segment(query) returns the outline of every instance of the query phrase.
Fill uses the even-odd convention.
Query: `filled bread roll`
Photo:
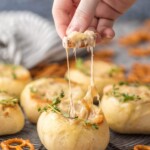
[[[0,90],[6,91],[11,94],[18,96],[19,96],[22,91],[24,87],[31,79],[29,71],[22,67],[23,66],[19,66],[8,64],[4,64],[0,63]]]
[[[98,113],[97,112],[97,107],[93,105],[92,112],[88,113],[88,117],[84,114],[83,110],[82,105],[81,103],[77,104],[79,102],[76,102],[75,107],[77,112],[75,117],[70,117],[66,110],[64,111],[64,104],[62,104],[63,107],[58,107],[59,112],[53,110],[53,109],[42,112],[42,113],[39,118],[37,125],[37,129],[39,137],[42,143],[46,148],[48,150],[61,150],[59,149],[66,150],[105,150],[109,142],[109,129],[102,112]]]
[[[18,132],[21,131],[24,125],[24,116],[21,110],[21,109],[18,104],[18,100],[15,98],[9,95],[5,92],[2,92],[1,90],[0,95],[0,124],[1,122],[0,129],[0,136],[3,135],[13,134]]]
[[[150,91],[149,87],[143,85],[133,84],[126,84],[121,83],[117,85],[110,85],[104,88],[104,94],[102,99],[101,106],[107,121],[111,129],[119,133],[136,134],[150,134]]]
[[[94,78],[96,87],[100,95],[101,94],[102,94],[103,89],[106,85],[116,83],[123,79],[124,78],[124,74],[122,68],[113,64],[102,61],[94,61],[94,71],[93,69],[94,74]],[[90,68],[90,61],[84,61],[80,59],[78,59],[74,68],[72,67],[70,70],[70,81],[83,85],[86,89],[90,83],[90,75],[91,77]],[[66,73],[66,77],[68,78],[68,73]]]
[[[68,88],[68,84],[65,79],[59,78],[40,78],[42,79],[38,79],[28,84],[23,91],[21,95],[21,105],[23,108],[29,120],[33,123],[37,123],[40,113],[38,112],[38,108],[43,107],[46,105],[51,103],[55,97],[59,94],[57,93],[63,92],[64,96],[63,100],[65,100],[68,98],[69,92]],[[77,100],[81,99],[84,95],[85,92],[80,87],[75,84],[72,84],[72,90],[74,91],[72,95],[72,98]]]

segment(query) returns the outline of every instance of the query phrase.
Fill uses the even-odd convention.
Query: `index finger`
[[[71,20],[70,14],[73,9],[73,4],[71,0],[54,0],[52,11],[53,16],[55,25],[56,27],[56,29],[60,37],[63,38],[66,34],[66,29],[67,29],[69,24]]]

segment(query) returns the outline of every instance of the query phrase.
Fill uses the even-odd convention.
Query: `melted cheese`
[[[74,103],[72,97],[72,91],[70,79],[70,72],[69,68],[70,70],[69,63],[68,50],[67,48],[66,51],[67,63],[69,78],[68,82],[69,80],[68,85],[69,83],[69,92],[70,106],[70,117],[75,117],[75,112]]]
[[[68,46],[69,48],[73,46],[74,47],[74,51],[76,54],[76,49],[82,47],[84,44],[85,48],[86,46],[88,51],[89,49],[91,53],[91,72],[90,85],[88,90],[85,96],[83,101],[82,102],[85,107],[81,108],[80,113],[80,117],[86,119],[84,118],[88,119],[89,116],[92,111],[93,100],[96,96],[97,99],[99,99],[99,95],[96,88],[95,87],[94,78],[94,74],[93,69],[94,71],[93,58],[93,47],[95,47],[95,33],[92,31],[87,31],[83,33],[75,32],[74,32],[67,37],[67,38],[65,37],[63,41],[63,44],[66,49],[67,64],[68,68],[68,77],[69,83],[68,81],[70,93],[69,98],[70,96],[70,115],[71,117],[75,117],[75,110],[74,103],[72,99],[72,93],[70,81],[70,70],[69,65],[68,50]],[[70,42],[70,46],[68,42],[68,40]]]

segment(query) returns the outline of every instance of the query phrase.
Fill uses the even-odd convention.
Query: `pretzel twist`
[[[2,149],[3,150],[13,150],[11,149],[16,150],[23,150],[24,147],[28,147],[29,149],[30,150],[35,150],[34,145],[33,147],[33,143],[32,145],[29,140],[25,140],[21,138],[12,138],[14,139],[9,139],[4,141],[0,143],[0,145]],[[17,145],[12,145],[15,144]]]
[[[136,145],[135,147],[134,145],[134,150],[150,150],[150,146],[142,145]]]

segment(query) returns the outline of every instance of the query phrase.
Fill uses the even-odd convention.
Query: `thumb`
[[[68,34],[73,31],[77,31],[84,32],[89,26],[90,25],[93,18],[95,14],[96,8],[100,0],[81,0],[79,4],[71,21],[67,29],[66,33]]]

